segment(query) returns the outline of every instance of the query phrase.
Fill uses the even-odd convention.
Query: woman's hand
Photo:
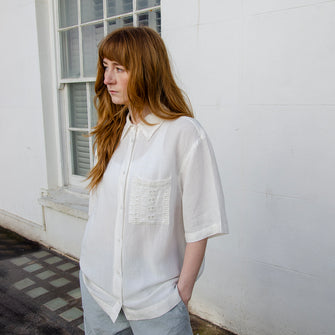
[[[189,300],[190,300],[192,295],[193,287],[184,288],[180,287],[179,283],[178,281],[177,289],[178,287],[179,294],[183,302],[186,306],[187,308],[188,304]]]

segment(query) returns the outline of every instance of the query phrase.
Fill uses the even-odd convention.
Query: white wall
[[[335,1],[271,0],[246,1],[238,0],[163,0],[162,16],[163,34],[174,62],[179,80],[191,98],[196,115],[206,128],[213,142],[219,164],[224,187],[231,235],[210,240],[207,255],[207,267],[195,290],[191,306],[193,311],[241,335],[334,334],[335,268],[334,254],[335,250],[335,203],[333,194],[335,155],[334,144],[335,104]]]
[[[0,34],[3,47],[2,58],[0,65],[0,89],[1,93],[0,106],[1,115],[0,132],[0,148],[2,155],[2,162],[0,180],[1,187],[0,198],[0,226],[13,230],[26,237],[78,258],[82,233],[85,226],[87,211],[82,195],[68,199],[68,191],[61,194],[55,190],[64,185],[62,167],[56,67],[57,65],[54,40],[52,2],[48,0],[8,0],[0,2]],[[50,197],[40,201],[42,195]],[[53,208],[58,208],[58,213],[53,212]],[[64,206],[65,201],[71,205]],[[75,209],[79,204],[80,210]]]
[[[39,59],[35,11],[35,1],[31,0],[1,0],[0,38],[2,46],[0,68],[0,86],[1,90],[0,109],[1,115],[0,134],[1,169],[0,180],[1,189],[0,196],[0,209],[2,213],[10,213],[39,225],[43,225],[42,209],[38,202],[41,192],[41,188],[47,188],[45,147],[43,121]]]

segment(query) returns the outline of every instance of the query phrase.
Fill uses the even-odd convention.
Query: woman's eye
[[[123,72],[123,68],[117,67],[116,68],[117,72]]]

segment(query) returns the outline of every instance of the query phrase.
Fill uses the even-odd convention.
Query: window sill
[[[88,210],[89,198],[87,193],[85,193],[81,190],[72,189],[66,188],[54,190],[48,190],[39,200],[39,202],[42,206],[50,208],[55,210],[84,220],[88,220]]]

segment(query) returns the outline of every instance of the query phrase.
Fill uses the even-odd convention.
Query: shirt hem
[[[100,290],[100,294],[105,294],[101,292],[102,290],[101,288],[97,288],[99,287],[91,281],[89,279],[84,273],[81,269],[83,283],[86,287],[88,291],[96,302],[105,312],[111,319],[114,324],[121,310],[122,305],[116,299],[116,302],[110,302],[110,304],[99,297],[99,292]]]
[[[178,291],[177,286],[174,292],[164,301],[146,308],[140,310],[136,310],[129,308],[123,306],[122,309],[125,315],[128,320],[140,320],[151,319],[159,317],[166,313],[176,306],[181,300]]]
[[[123,306],[118,300],[112,298],[110,301],[106,301],[99,296],[100,294],[104,294],[100,288],[89,279],[81,269],[81,273],[83,281],[83,283],[86,287],[88,291],[96,302],[104,311],[111,319],[114,324],[122,308],[127,320],[140,320],[151,319],[159,317],[166,313],[176,306],[181,300],[178,290],[177,285],[172,294],[168,296],[168,298],[163,301],[145,308],[139,310]]]

